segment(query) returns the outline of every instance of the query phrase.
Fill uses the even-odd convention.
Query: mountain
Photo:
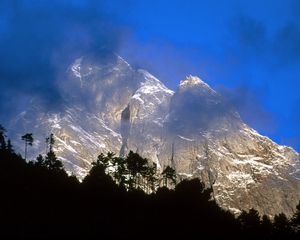
[[[129,150],[133,150],[157,163],[160,170],[168,164],[175,168],[180,178],[200,177],[205,184],[213,189],[213,195],[217,202],[223,207],[237,213],[244,209],[256,208],[261,214],[273,215],[282,212],[291,215],[300,199],[300,156],[292,148],[278,145],[268,138],[261,135],[244,123],[233,107],[220,95],[198,77],[190,76],[181,81],[176,91],[172,91],[147,71],[133,68],[119,56],[104,62],[87,57],[83,57],[76,60],[66,71],[66,75],[62,80],[59,87],[63,100],[61,109],[55,111],[46,109],[38,99],[33,99],[30,109],[26,109],[10,122],[11,135],[19,150],[23,149],[23,143],[19,140],[22,133],[32,132],[36,140],[31,151],[32,157],[47,150],[43,139],[52,132],[56,140],[55,151],[64,164],[67,170],[82,178],[90,168],[90,164],[102,152],[112,151],[123,156],[127,154]]]

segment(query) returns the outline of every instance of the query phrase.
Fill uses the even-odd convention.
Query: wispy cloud
[[[18,104],[30,103],[29,100],[33,97],[40,97],[41,95],[46,107],[57,107],[60,103],[61,96],[56,86],[59,71],[66,69],[67,65],[77,57],[81,55],[93,54],[99,58],[104,57],[109,53],[117,51],[122,30],[112,23],[112,15],[106,11],[106,6],[104,1],[96,1],[92,0],[80,1],[64,1],[60,0],[48,1],[33,1],[17,0],[15,1],[5,0],[0,3],[0,79],[2,95],[0,93],[1,110],[0,116],[7,115],[7,111],[15,109]]]

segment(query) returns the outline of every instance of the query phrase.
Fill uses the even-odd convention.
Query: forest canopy
[[[300,203],[293,217],[287,218],[283,212],[271,219],[267,216],[262,216],[254,209],[243,211],[239,216],[235,216],[230,212],[219,207],[212,196],[212,189],[208,188],[198,179],[183,180],[179,181],[175,171],[171,166],[167,166],[160,172],[154,163],[136,153],[130,151],[126,157],[118,157],[114,153],[100,154],[92,164],[89,172],[81,182],[73,175],[68,175],[53,149],[55,139],[52,133],[46,140],[48,146],[46,155],[38,155],[34,161],[26,161],[24,157],[14,151],[12,144],[6,136],[5,128],[0,125],[0,187],[1,191],[0,206],[0,239],[101,239],[204,239],[227,238],[234,239],[300,239]],[[35,136],[24,134],[25,152],[26,154]]]

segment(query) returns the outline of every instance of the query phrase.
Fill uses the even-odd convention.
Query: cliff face
[[[69,171],[83,177],[99,153],[111,151],[125,156],[130,149],[157,163],[159,168],[169,165],[175,167],[180,178],[199,177],[214,190],[214,197],[221,206],[237,213],[243,209],[255,208],[263,214],[273,215],[281,211],[291,215],[300,198],[300,170],[299,155],[291,148],[278,145],[266,137],[260,135],[242,121],[238,114],[222,97],[199,78],[190,76],[181,82],[175,93],[167,88],[147,71],[133,69],[123,58],[118,57],[106,63],[96,63],[86,58],[77,59],[68,69],[67,76],[61,83],[61,91],[64,98],[63,108],[56,112],[46,112],[34,99],[31,109],[24,110],[11,124],[18,133],[33,132],[36,139],[33,154],[45,152],[45,144],[41,141],[51,132],[55,134],[56,142],[55,151]],[[14,135],[16,143],[21,136]]]

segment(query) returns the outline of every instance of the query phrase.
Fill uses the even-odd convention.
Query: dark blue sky
[[[91,52],[102,56],[111,51],[117,52],[133,65],[147,69],[165,83],[169,88],[175,89],[180,80],[189,74],[197,75],[232,101],[241,114],[244,120],[261,133],[267,135],[280,144],[291,145],[300,152],[300,0],[267,0],[261,1],[214,0],[204,1],[196,0],[148,1],[144,0],[116,1],[76,0],[72,1],[62,0],[45,1],[25,0],[1,0],[0,5],[0,77],[2,93],[0,97],[0,108],[2,112],[8,111],[15,102],[10,96],[23,100],[21,105],[25,105],[29,98],[33,94],[46,96],[46,104],[59,106],[59,96],[55,89],[59,73],[74,57]]]
[[[174,89],[180,80],[190,73],[199,76],[205,81],[228,97],[236,105],[245,121],[258,130],[280,143],[290,145],[300,150],[300,20],[300,2],[283,0],[245,1],[228,0],[224,1],[217,0],[201,1],[136,1],[131,7],[128,13],[120,12],[119,19],[129,30],[122,43],[121,53],[131,62],[146,68],[165,82],[166,85]]]

